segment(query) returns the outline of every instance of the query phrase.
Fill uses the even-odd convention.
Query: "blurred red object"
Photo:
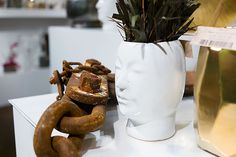
[[[7,61],[3,64],[4,70],[4,72],[15,72],[19,67],[20,66],[16,63],[15,58],[16,60],[16,54],[14,53],[10,55]]]

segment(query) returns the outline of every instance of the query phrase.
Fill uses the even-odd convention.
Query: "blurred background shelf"
[[[66,17],[66,10],[60,9],[61,10],[52,9],[48,10],[50,9],[0,9],[0,19],[13,19],[17,18],[30,19],[36,19],[34,18],[42,19],[46,18],[47,20],[48,18],[55,19],[65,19]]]
[[[9,105],[7,100],[11,98],[22,97],[33,95],[45,94],[51,92],[50,84],[47,82],[50,76],[49,67],[43,68],[40,67],[40,57],[48,53],[48,43],[46,40],[49,25],[50,26],[62,26],[67,25],[68,21],[65,9],[42,9],[12,8],[0,8],[0,51],[1,49],[0,56],[0,107],[10,106]],[[16,72],[6,73],[3,72],[3,65],[8,61],[6,61],[13,52],[19,58],[15,58],[17,63],[19,67]],[[26,66],[26,63],[35,64]]]

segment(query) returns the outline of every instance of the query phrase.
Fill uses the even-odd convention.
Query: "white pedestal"
[[[88,134],[85,139],[83,147],[83,157],[147,157],[214,157],[214,156],[198,148],[196,141],[192,120],[194,115],[193,108],[194,104],[192,99],[186,99],[182,101],[177,110],[176,125],[177,132],[173,137],[167,140],[155,142],[146,142],[134,139],[128,136],[125,129],[126,119],[117,112],[116,107],[107,111],[107,117],[104,126],[98,131]],[[34,127],[35,127],[41,115],[48,106],[55,101],[57,94],[50,94],[10,100],[9,101],[13,106],[16,147],[17,157],[34,157],[33,142]],[[58,132],[54,132],[53,134],[58,134]]]
[[[117,32],[99,29],[83,28],[59,27],[49,27],[50,59],[50,66],[51,74],[55,70],[61,71],[62,63],[63,60],[72,61],[78,61],[84,63],[86,59],[92,58],[97,59],[104,65],[114,72],[117,50],[122,40],[122,38],[117,30]],[[55,92],[57,91],[55,87],[56,86],[52,86],[52,91]]]

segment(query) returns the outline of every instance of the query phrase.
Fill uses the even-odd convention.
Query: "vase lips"
[[[136,117],[136,116],[139,112],[139,111],[136,106],[134,109],[134,105],[133,107],[129,102],[130,101],[124,102],[122,102],[122,100],[117,101],[119,102],[119,109],[122,114],[126,117],[128,118],[132,118]]]
[[[118,95],[119,101],[120,102],[126,104],[128,100],[129,99],[124,98],[126,97],[121,96],[121,94]]]

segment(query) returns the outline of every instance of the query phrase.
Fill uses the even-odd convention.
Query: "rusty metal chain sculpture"
[[[51,84],[57,84],[59,94],[56,101],[48,107],[41,117],[35,129],[34,138],[34,149],[37,157],[81,157],[81,148],[83,139],[86,134],[92,131],[99,129],[104,123],[106,113],[105,106],[107,103],[109,95],[114,98],[114,75],[110,74],[111,71],[104,66],[98,61],[94,59],[89,59],[83,64],[76,62],[71,62],[63,61],[63,70],[61,74],[57,70],[53,72],[53,77],[49,79]],[[69,134],[68,137],[57,136],[51,137],[52,132],[54,128],[61,132]],[[77,66],[74,68],[71,66]]]

